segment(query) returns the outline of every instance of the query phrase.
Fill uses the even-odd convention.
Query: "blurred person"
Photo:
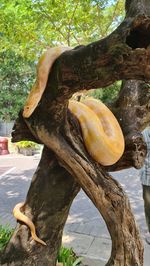
[[[142,183],[143,193],[144,206],[145,216],[146,222],[148,231],[147,232],[145,236],[145,239],[148,244],[150,244],[150,126],[149,126],[142,132],[144,139],[147,145],[147,155],[145,159],[144,164],[140,171],[141,185]]]

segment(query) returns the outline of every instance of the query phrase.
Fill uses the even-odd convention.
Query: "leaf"
[[[80,264],[82,262],[82,258],[80,257],[76,259],[72,266],[76,266]]]

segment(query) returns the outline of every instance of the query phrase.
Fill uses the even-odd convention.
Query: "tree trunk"
[[[104,39],[88,45],[78,47],[61,55],[54,65],[49,77],[46,89],[39,104],[29,119],[23,119],[21,113],[15,127],[13,135],[13,141],[18,141],[23,139],[31,139],[44,144],[45,148],[41,161],[33,178],[29,192],[27,196],[25,212],[34,221],[40,237],[48,243],[46,248],[30,240],[30,233],[26,226],[22,225],[18,226],[10,242],[1,257],[1,265],[37,265],[54,266],[61,241],[62,231],[73,199],[81,186],[103,216],[111,236],[112,242],[112,251],[107,266],[143,266],[143,248],[138,229],[136,224],[126,195],[118,183],[106,171],[111,170],[117,170],[133,166],[137,168],[141,167],[147,151],[140,132],[150,121],[149,108],[149,88],[145,82],[150,79],[150,17],[150,12],[148,0],[126,0],[126,18],[114,32]],[[111,167],[103,167],[94,161],[87,152],[82,139],[80,127],[77,120],[67,110],[68,100],[72,94],[80,89],[90,89],[100,87],[105,87],[120,79],[138,79],[146,81],[130,80],[123,83],[118,99],[110,107],[118,119],[123,131],[126,143],[125,152],[121,159]],[[38,255],[42,250],[42,258]]]
[[[48,243],[46,247],[32,240],[31,237],[30,232],[27,226],[22,224],[18,225],[9,243],[1,256],[1,265],[12,265],[19,266],[24,265],[55,266],[57,258],[58,251],[61,245],[63,229],[65,224],[72,201],[78,192],[80,188],[79,186],[68,172],[58,164],[54,154],[45,148],[43,152],[42,158],[34,175],[32,181],[25,203],[25,214],[33,220],[37,230],[38,236]]]
[[[130,206],[129,202],[126,195],[122,189],[119,185],[109,174],[105,172],[101,166],[91,160],[87,154],[81,155],[79,151],[75,150],[75,147],[70,146],[70,139],[65,139],[60,135],[53,135],[49,138],[47,132],[42,129],[41,133],[38,129],[38,137],[40,138],[44,136],[45,145],[50,147],[55,151],[57,158],[59,155],[59,161],[77,180],[88,196],[92,201],[100,212],[104,219],[109,230],[112,241],[112,250],[110,259],[106,265],[112,265],[116,266],[120,265],[127,266],[136,265],[140,266],[143,265],[143,252],[142,243],[140,239],[139,231],[136,225]]]

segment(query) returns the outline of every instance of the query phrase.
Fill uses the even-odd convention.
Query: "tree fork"
[[[102,215],[105,221],[111,236],[112,242],[112,250],[111,257],[107,265],[112,265],[117,266],[119,265],[124,266],[139,265],[139,266],[143,265],[143,252],[142,243],[140,239],[139,232],[136,225],[127,197],[117,182],[108,175],[99,164],[95,163],[90,159],[88,154],[84,153],[84,155],[77,150],[76,143],[77,134],[74,135],[74,142],[73,139],[73,135],[71,139],[62,137],[62,135],[50,134],[42,126],[42,131],[38,130],[37,134],[40,139],[43,138],[45,145],[55,151],[55,153],[59,161],[70,174],[76,179]],[[83,143],[78,140],[79,147],[82,147]],[[67,137],[68,135],[69,129],[67,129]]]
[[[77,128],[77,123],[73,123],[71,131],[66,118],[68,100],[72,94],[80,89],[88,89],[100,87],[105,87],[120,79],[138,79],[148,81],[150,80],[150,50],[149,46],[150,26],[149,9],[147,0],[126,0],[126,17],[122,24],[111,34],[106,38],[100,41],[84,46],[78,47],[71,51],[65,53],[57,60],[49,77],[46,89],[38,106],[30,118],[25,120],[25,122],[31,133],[29,137],[32,135],[40,142],[44,143],[55,155],[60,164],[76,179],[101,213],[108,227],[112,240],[112,254],[106,266],[126,266],[143,265],[143,248],[130,206],[126,196],[119,184],[106,173],[106,169],[94,162],[86,152]],[[137,112],[139,106],[134,108],[134,116],[135,122],[133,126],[126,117],[121,124],[127,138],[126,143],[133,143],[132,147],[136,147],[136,140],[139,145],[142,141],[141,137],[134,139],[138,134],[138,130],[141,130],[142,126],[141,118],[142,108]],[[134,164],[137,168],[141,165],[145,151],[145,147],[142,143],[141,147],[143,153],[136,155],[138,151],[136,148],[133,154],[131,148],[128,153],[131,154],[131,163],[127,162],[128,167]],[[116,103],[116,113],[122,110],[118,100]],[[125,157],[118,168],[126,166],[127,157]],[[149,119],[147,114],[144,127]],[[126,145],[126,150],[128,150],[130,145]],[[145,105],[142,110],[147,110]],[[28,263],[32,260],[32,255]],[[117,165],[113,168],[117,169]],[[31,198],[32,206],[34,206]],[[128,94],[126,89],[126,96]],[[131,101],[131,94],[129,98]]]
[[[126,196],[118,184],[108,174],[104,172],[100,166],[94,163],[86,152],[81,138],[80,137],[80,128],[78,123],[69,111],[65,121],[65,128],[61,127],[59,131],[62,135],[58,136],[56,132],[54,135],[49,132],[54,132],[51,128],[44,130],[45,121],[41,128],[32,125],[36,123],[30,125],[28,121],[24,122],[21,115],[16,124],[16,134],[13,134],[15,140],[20,140],[21,137],[29,136],[28,132],[30,127],[32,133],[30,137],[41,142],[41,140],[46,140],[45,144],[54,151],[59,161],[77,180],[103,216],[109,230],[112,240],[112,255],[107,265],[134,265],[130,263],[135,260],[135,265],[142,265],[142,254],[143,254],[141,242],[139,239],[139,233],[136,227],[129,203]],[[123,83],[122,89],[118,98],[111,106],[112,110],[120,117],[119,121],[122,121],[121,125],[124,132],[128,135],[129,132],[137,132],[142,128],[142,124],[137,123],[136,108],[140,106],[142,110],[146,109],[146,105],[143,101],[143,105],[139,105],[139,101],[142,101],[142,96],[147,99],[147,103],[149,99],[148,90],[144,91],[142,87],[146,85],[143,82],[135,83],[135,81],[130,81]],[[124,120],[121,116],[126,112],[128,111],[128,115]],[[134,101],[133,107],[129,109],[129,104]],[[133,155],[133,150],[131,149],[127,151]],[[27,129],[20,133],[20,128]],[[128,159],[124,158],[124,166]],[[130,118],[132,115],[134,123],[133,124]],[[131,166],[134,160],[129,160]],[[119,195],[119,197],[115,199],[115,194]],[[126,102],[126,97],[131,99]],[[119,215],[121,221],[117,221]],[[129,242],[133,249],[129,248]],[[143,120],[148,122],[148,118]],[[118,214],[120,209],[122,214]],[[71,163],[70,165],[69,158],[71,158]],[[129,116],[129,120],[127,123],[127,118]],[[138,154],[136,150],[134,154]],[[141,156],[142,160],[145,156]],[[80,176],[76,175],[80,172]],[[79,161],[76,162],[77,157]],[[109,216],[109,209],[111,213]],[[94,180],[92,181],[93,176],[94,176]],[[101,201],[105,198],[104,202]],[[134,97],[136,91],[136,97]],[[115,169],[117,169],[117,163]],[[85,172],[82,172],[83,168]],[[129,232],[126,234],[123,232]]]

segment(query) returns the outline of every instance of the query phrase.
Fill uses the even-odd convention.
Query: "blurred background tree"
[[[0,85],[0,120],[10,121],[16,118],[18,112],[23,106],[25,99],[33,84],[36,74],[35,67],[40,56],[48,47],[63,45],[74,47],[75,46],[92,42],[105,37],[120,24],[124,16],[124,0],[38,0],[1,0],[0,5]],[[106,90],[95,91],[94,96],[102,99],[102,101],[107,102],[117,95],[120,85],[121,84],[117,83]]]

